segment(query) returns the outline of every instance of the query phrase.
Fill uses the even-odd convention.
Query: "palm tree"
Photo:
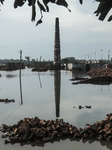
[[[29,56],[25,56],[26,61],[27,59],[28,65],[30,61],[30,57]]]

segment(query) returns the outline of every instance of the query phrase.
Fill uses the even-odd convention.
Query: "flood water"
[[[5,103],[0,101],[0,125],[4,123],[10,125],[16,124],[20,120],[26,118],[33,118],[37,116],[41,119],[45,119],[46,120],[50,119],[63,118],[65,122],[69,122],[70,124],[74,125],[79,128],[84,128],[86,123],[92,124],[98,121],[104,120],[107,114],[112,113],[112,84],[108,85],[101,85],[83,84],[73,85],[70,79],[76,77],[76,76],[81,77],[87,77],[85,72],[81,72],[61,71],[55,71],[39,72],[41,73],[36,72],[32,72],[31,69],[25,68],[27,69],[21,70],[21,78],[19,70],[10,72],[8,71],[1,71],[2,76],[0,79],[0,99],[6,99],[6,98],[15,100],[15,102]],[[62,140],[53,142],[53,143],[49,142],[42,145],[24,144],[18,143],[13,145],[4,143],[5,139],[1,139],[1,135],[4,134],[0,132],[0,150],[29,150],[33,149],[44,150],[74,150],[72,149],[79,150],[97,150],[95,149],[103,150],[112,149],[112,143],[107,141],[85,141],[81,140],[77,141],[73,141],[69,139]],[[79,105],[85,108],[79,109]],[[91,106],[91,108],[87,108],[84,106]]]

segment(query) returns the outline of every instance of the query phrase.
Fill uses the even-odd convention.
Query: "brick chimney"
[[[60,51],[60,38],[59,25],[59,18],[56,18],[55,21],[55,33],[54,46],[54,64],[60,64],[60,58],[61,60]]]

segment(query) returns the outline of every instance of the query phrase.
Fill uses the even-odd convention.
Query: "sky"
[[[56,4],[49,3],[49,12],[43,13],[43,23],[35,27],[37,19],[40,19],[40,12],[37,7],[37,12],[36,21],[34,22],[31,21],[31,7],[29,7],[27,3],[21,7],[14,9],[13,4],[14,0],[12,1],[5,0],[4,4],[0,8],[1,9],[0,14],[0,59],[20,59],[20,50],[22,50],[22,58],[25,59],[25,56],[29,56],[32,59],[40,59],[40,56],[42,56],[42,60],[54,60],[54,45],[55,23],[55,18],[59,16],[60,36],[61,58],[70,57],[74,57],[77,59],[104,59],[108,59],[108,53],[112,58],[112,23],[107,21],[109,15],[108,15],[104,21],[99,21],[94,12],[96,10],[99,3],[92,0],[84,0],[83,5],[79,4],[79,0],[71,0],[68,2],[70,11],[70,13],[66,7],[56,5]],[[111,10],[109,14],[112,13]]]

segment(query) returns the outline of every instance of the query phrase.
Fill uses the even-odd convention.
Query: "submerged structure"
[[[55,21],[55,33],[54,46],[54,64],[56,64],[60,65],[60,61],[61,57],[60,52],[60,36],[59,23],[59,18],[56,18]]]

